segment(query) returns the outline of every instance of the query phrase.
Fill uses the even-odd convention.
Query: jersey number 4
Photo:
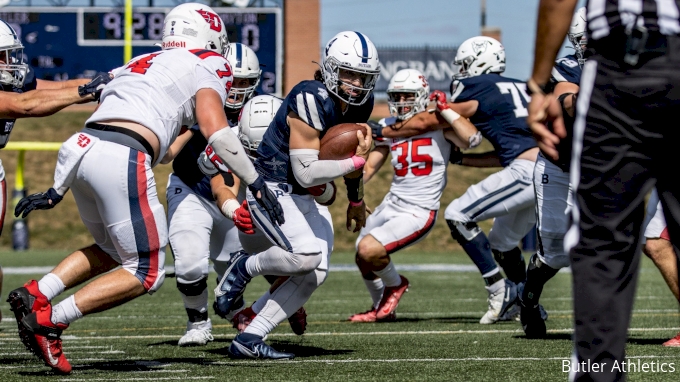
[[[526,105],[531,101],[531,97],[527,94],[527,88],[525,83],[504,82],[496,83],[502,95],[503,94],[511,94],[512,100],[515,107],[514,112],[516,117],[519,118],[528,117],[528,112]]]
[[[144,75],[152,64],[151,60],[161,53],[154,53],[156,54],[151,54],[138,60],[131,63],[126,68],[131,70],[131,72],[140,74]]]
[[[433,162],[433,158],[428,154],[419,154],[419,148],[425,146],[432,146],[432,138],[423,138],[404,142],[392,146],[391,150],[394,151],[399,150],[399,154],[397,155],[396,159],[399,164],[399,168],[395,167],[395,175],[403,177],[407,175],[409,170],[409,162],[408,157],[410,153],[410,162],[418,165],[411,168],[411,171],[414,176],[427,176],[432,172]]]

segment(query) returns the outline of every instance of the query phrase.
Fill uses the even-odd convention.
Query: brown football
[[[320,147],[319,160],[340,160],[352,157],[355,153],[356,148],[359,143],[356,134],[357,130],[363,129],[364,136],[367,130],[362,126],[354,123],[343,123],[331,127],[322,138],[320,142]]]

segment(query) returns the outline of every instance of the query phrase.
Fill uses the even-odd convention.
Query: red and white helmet
[[[504,47],[500,42],[490,37],[484,36],[477,36],[464,41],[459,47],[454,60],[454,65],[460,65],[460,72],[454,75],[454,79],[465,78],[490,73],[501,73],[505,71],[505,65],[506,57]]]
[[[395,73],[391,79],[387,89],[389,110],[391,115],[401,120],[407,120],[417,113],[425,111],[429,102],[428,97],[430,92],[430,88],[427,80],[421,72],[415,69],[403,69]],[[414,99],[401,100],[403,94]]]
[[[223,22],[217,13],[208,6],[200,3],[184,3],[173,8],[166,16],[164,22],[162,41],[161,46],[163,50],[176,48],[195,49],[206,49],[214,51],[222,55],[226,55],[228,44],[226,29]]]
[[[24,80],[28,70],[28,65],[24,63],[23,46],[16,33],[12,27],[4,21],[0,19],[0,62],[0,84],[10,85],[19,88],[23,86]]]

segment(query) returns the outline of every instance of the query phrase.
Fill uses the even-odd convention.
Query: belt
[[[140,144],[144,149],[146,154],[151,155],[153,164],[155,161],[155,154],[153,148],[149,142],[142,136],[138,133],[132,130],[118,126],[112,125],[106,125],[92,122],[85,125],[85,127],[94,130],[109,132],[113,132],[121,134],[127,136],[131,138]],[[132,147],[136,149],[138,147]]]

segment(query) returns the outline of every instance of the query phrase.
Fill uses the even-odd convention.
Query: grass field
[[[401,272],[411,280],[411,288],[399,306],[397,323],[355,324],[344,321],[350,314],[367,310],[370,300],[358,273],[352,269],[353,254],[340,252],[333,255],[332,263],[335,267],[352,271],[334,270],[306,305],[309,323],[307,333],[300,337],[293,335],[286,323],[274,331],[268,341],[277,349],[296,353],[296,360],[283,362],[229,361],[226,350],[235,332],[226,322],[213,315],[215,341],[201,348],[180,348],[175,344],[184,331],[186,319],[174,279],[166,279],[165,285],[154,296],[145,296],[115,309],[86,317],[72,324],[63,337],[65,351],[75,370],[69,377],[55,377],[24,349],[17,336],[16,325],[5,301],[7,292],[39,274],[6,274],[1,308],[4,317],[0,326],[0,381],[160,381],[171,380],[194,381],[206,380],[271,381],[396,381],[419,380],[466,381],[543,381],[566,380],[567,376],[562,370],[562,360],[570,358],[572,321],[569,273],[560,273],[546,286],[542,301],[549,313],[549,338],[545,340],[526,340],[517,321],[485,326],[476,323],[486,310],[486,294],[478,272],[428,271],[405,270]],[[680,316],[673,298],[651,262],[644,259],[626,354],[633,360],[675,363],[676,373],[630,373],[630,381],[676,381],[680,372],[680,348],[663,348],[660,344],[680,331]],[[0,252],[0,263],[8,272],[18,267],[55,265],[65,252],[32,251],[23,253]],[[431,264],[471,264],[463,253],[408,253],[394,255],[396,265]],[[267,287],[260,277],[250,284],[246,293],[247,300],[252,301]]]

